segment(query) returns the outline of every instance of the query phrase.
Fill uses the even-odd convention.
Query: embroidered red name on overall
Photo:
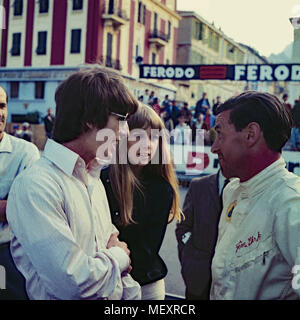
[[[253,236],[249,237],[248,239],[248,243],[244,242],[241,239],[236,245],[236,253],[242,248],[251,246],[253,243],[258,242],[261,238],[261,234],[262,233],[258,232],[257,237]]]

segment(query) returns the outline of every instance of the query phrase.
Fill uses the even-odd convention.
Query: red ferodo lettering
[[[201,171],[203,171],[208,167],[209,163],[209,158],[208,154],[204,153],[196,152],[190,152],[192,151],[188,152],[187,165],[186,164],[187,169],[191,169]]]

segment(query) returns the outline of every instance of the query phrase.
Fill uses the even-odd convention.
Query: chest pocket
[[[235,252],[234,252],[232,260],[230,264],[230,269],[234,269],[237,272],[241,271],[248,268],[253,265],[259,264],[264,265],[270,257],[272,253],[276,248],[272,234],[271,234],[264,239],[262,239],[251,243],[251,240],[246,243],[247,247],[241,245],[241,246],[236,253],[237,247],[235,247]]]

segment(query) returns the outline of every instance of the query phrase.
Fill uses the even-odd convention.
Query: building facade
[[[231,64],[244,63],[246,50],[237,43],[228,37],[219,29],[207,21],[197,13],[188,11],[178,11],[182,19],[179,24],[177,54],[177,64]],[[242,91],[245,87],[245,83],[240,83],[227,80],[225,81],[210,80],[208,81],[202,80],[198,81],[182,82],[178,83],[178,96],[181,96],[181,99],[188,101],[190,105],[194,105],[201,97],[203,92],[207,93],[208,98],[212,101],[218,96],[221,96],[223,100]]]
[[[139,63],[151,63],[174,64],[176,60],[176,52],[177,36],[180,17],[176,11],[176,0],[5,0],[1,0],[7,20],[6,28],[1,31],[0,65],[0,84],[8,91],[10,100],[9,117],[13,114],[21,114],[32,112],[46,113],[47,108],[54,107],[54,96],[55,90],[59,83],[75,70],[90,64],[99,64],[113,69],[123,75],[127,84],[136,96],[142,95],[146,88],[155,91],[157,96],[162,97],[166,94],[175,96],[176,88],[171,81],[164,82],[156,80],[146,81],[139,80]]]
[[[244,57],[244,64],[269,64],[269,62],[266,57],[261,56],[258,52],[258,51],[251,47],[245,44],[239,43],[239,46],[244,49],[245,52]],[[254,81],[250,81],[246,83],[245,90],[253,90],[261,92],[266,92],[274,94],[279,83],[274,82]]]

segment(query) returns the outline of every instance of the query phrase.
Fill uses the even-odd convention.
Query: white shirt
[[[26,141],[12,136],[4,132],[3,138],[0,142],[0,200],[6,200],[12,184],[17,175],[29,166],[40,157],[39,151],[35,145]],[[0,222],[0,244],[6,243],[10,241],[12,237],[8,224]]]
[[[299,299],[300,291],[292,288],[293,275],[292,270],[295,265],[300,265],[300,178],[286,170],[284,160],[281,158],[249,180],[243,183],[236,179],[230,182],[224,190],[223,197],[224,205],[219,224],[219,233],[212,265],[212,276],[211,299],[250,300]],[[230,206],[236,201],[230,222],[226,218]]]
[[[104,187],[100,179],[100,167],[94,166],[91,171],[87,172],[84,160],[77,154],[48,138],[43,155],[32,167],[18,177],[12,186],[7,205],[7,217],[14,236],[11,243],[11,252],[17,267],[25,277],[27,293],[30,299],[140,299],[140,286],[131,277],[125,273],[129,266],[129,258],[122,248],[116,247],[105,249],[112,233],[117,232],[111,221],[109,208]]]

